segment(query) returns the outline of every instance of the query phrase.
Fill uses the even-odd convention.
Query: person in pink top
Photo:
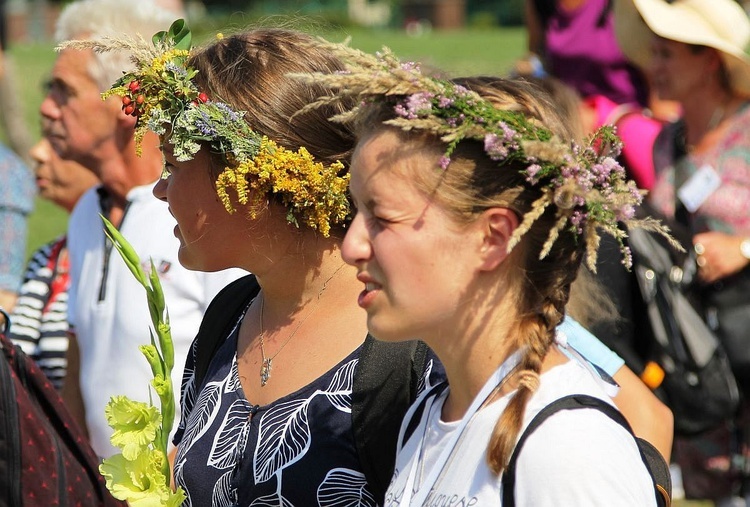
[[[634,103],[646,108],[649,99],[646,79],[641,71],[624,57],[617,43],[614,33],[612,10],[612,0],[525,0],[526,25],[528,30],[528,48],[530,53],[540,59],[546,71],[573,88],[583,97],[602,95],[617,104]]]
[[[533,75],[542,79],[550,75],[571,87],[583,100],[580,108],[584,123],[584,131],[588,133],[605,124],[615,124],[624,144],[621,161],[640,189],[650,190],[654,182],[653,143],[662,126],[662,120],[676,117],[676,105],[670,102],[658,99],[651,94],[647,76],[642,69],[629,60],[620,47],[615,33],[614,0],[525,0],[525,12],[529,55],[516,65],[516,72],[522,75]]]

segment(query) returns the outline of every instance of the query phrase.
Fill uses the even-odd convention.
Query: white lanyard
[[[398,504],[406,506],[422,506],[453,452],[463,431],[476,413],[492,393],[497,386],[501,384],[518,364],[521,357],[521,350],[517,350],[507,359],[500,366],[488,380],[475,398],[460,422],[447,441],[446,445],[425,479],[419,486],[419,491],[414,495],[414,487],[421,454],[432,406],[438,395],[433,396],[426,402],[423,414],[427,414],[423,419],[424,423],[420,426],[422,430],[422,435],[414,454],[415,458],[412,463],[401,500]]]

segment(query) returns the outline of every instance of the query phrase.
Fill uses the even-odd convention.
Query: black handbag
[[[738,383],[745,394],[750,394],[750,268],[746,268],[739,273],[716,282],[703,288],[701,292],[701,303],[706,321],[717,336],[725,351]]]
[[[740,401],[740,393],[726,353],[720,341],[688,298],[684,290],[695,272],[694,260],[688,257],[684,264],[676,265],[671,256],[669,248],[651,233],[640,229],[629,230],[629,244],[633,254],[634,271],[646,308],[646,317],[654,337],[649,359],[663,369],[664,377],[659,389],[674,414],[675,433],[683,435],[697,434],[735,417]]]

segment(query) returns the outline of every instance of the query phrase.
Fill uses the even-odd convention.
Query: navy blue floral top
[[[174,440],[178,447],[175,469],[175,482],[187,492],[186,506],[342,506],[347,505],[374,506],[375,502],[362,472],[354,442],[351,418],[351,397],[354,374],[361,350],[361,346],[329,371],[308,385],[266,406],[257,406],[247,400],[240,384],[236,356],[239,324],[218,351],[207,372],[203,389],[196,398],[193,373],[195,348],[187,360],[182,395],[182,418]],[[434,362],[428,361],[428,373]]]

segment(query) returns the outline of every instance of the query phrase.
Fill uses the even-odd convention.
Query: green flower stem
[[[163,376],[165,372],[165,368],[158,351],[154,343],[146,345],[141,345],[139,348],[151,367],[152,373],[155,377],[159,375]]]
[[[162,447],[167,456],[167,452],[169,435],[173,427],[175,414],[175,403],[172,394],[172,385],[171,380],[168,380],[169,388],[169,394],[161,398],[160,396],[162,413],[162,423],[163,439],[164,439]]]
[[[153,299],[155,307],[159,309],[161,314],[165,308],[165,302],[164,298],[163,291],[154,263],[151,260],[151,271],[149,276],[153,290],[149,294]]]
[[[160,345],[163,355],[163,359],[167,369],[171,372],[174,366],[174,345],[171,336],[171,327],[169,324],[168,313],[165,317],[166,322],[163,323],[158,326],[157,331],[160,341]]]
[[[174,348],[164,295],[157,270],[152,261],[148,276],[141,266],[140,258],[134,249],[122,235],[106,218],[102,216],[106,236],[110,239],[125,263],[138,282],[144,287],[153,328],[150,332],[151,341],[150,345],[142,345],[140,349],[150,366],[154,377],[151,384],[160,399],[161,415],[161,426],[156,432],[153,443],[153,450],[163,453],[164,459],[158,466],[168,487],[172,478],[167,458],[168,438],[174,423],[175,411],[174,390],[171,378],[171,373],[174,366]]]
[[[147,287],[147,279],[145,273],[140,265],[140,260],[138,255],[132,247],[106,217],[100,215],[105,227],[105,234],[113,244],[131,272],[143,287]]]

